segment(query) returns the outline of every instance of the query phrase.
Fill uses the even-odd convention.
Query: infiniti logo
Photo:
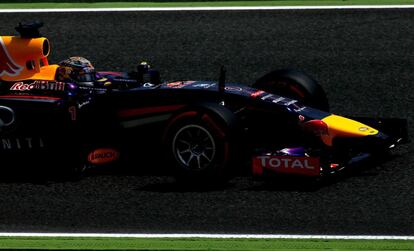
[[[4,106],[0,106],[0,131],[2,131],[2,129],[7,127],[11,125],[15,122],[15,114],[13,110],[9,107]]]

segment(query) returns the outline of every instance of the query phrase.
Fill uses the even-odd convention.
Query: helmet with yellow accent
[[[93,84],[96,80],[96,71],[90,61],[82,57],[71,57],[68,59],[64,60],[59,63],[59,67],[57,73],[56,79],[59,81],[69,82],[82,83],[89,83]]]

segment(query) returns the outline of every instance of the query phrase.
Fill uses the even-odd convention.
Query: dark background
[[[413,88],[414,10],[315,10],[309,11],[158,12],[118,13],[0,14],[0,34],[15,34],[13,28],[21,20],[42,20],[46,25],[41,32],[50,39],[52,46],[51,63],[75,55],[81,55],[91,60],[98,70],[132,70],[138,61],[146,60],[161,71],[164,79],[217,79],[220,65],[226,65],[228,72],[228,80],[249,84],[268,71],[279,68],[299,68],[318,79],[327,91],[333,112],[346,115],[399,117],[408,119],[409,124],[413,125]],[[0,182],[0,231],[148,232],[262,233],[351,234],[414,234],[414,195],[413,144],[407,144],[395,152],[395,158],[388,162],[315,189],[297,189],[293,186],[252,181],[249,177],[237,177],[222,189],[203,191],[182,190],[175,185],[170,177],[160,176],[106,174],[90,176],[78,181],[52,181],[45,183],[17,180]]]

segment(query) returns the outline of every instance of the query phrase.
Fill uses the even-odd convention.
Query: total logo
[[[88,159],[89,163],[96,165],[108,164],[109,163],[118,160],[120,155],[118,151],[114,149],[108,148],[101,148],[93,151],[88,155]]]
[[[254,157],[253,161],[253,165],[254,169],[258,170],[267,169],[275,172],[282,173],[300,174],[310,176],[319,176],[320,170],[319,159],[314,157],[304,157],[282,156],[272,156],[268,155],[266,156],[258,156]]]

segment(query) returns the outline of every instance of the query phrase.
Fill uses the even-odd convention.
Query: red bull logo
[[[36,81],[32,82],[34,83],[29,83],[19,82],[15,83],[10,89],[10,90],[15,91],[29,91],[33,89],[38,90],[43,90],[60,91],[64,91],[65,87],[65,83],[61,82],[38,81]]]
[[[1,36],[0,38],[0,78],[4,75],[10,76],[11,77],[19,75],[20,73],[23,69],[23,67],[14,62],[13,58],[12,58],[8,52],[5,44]]]

